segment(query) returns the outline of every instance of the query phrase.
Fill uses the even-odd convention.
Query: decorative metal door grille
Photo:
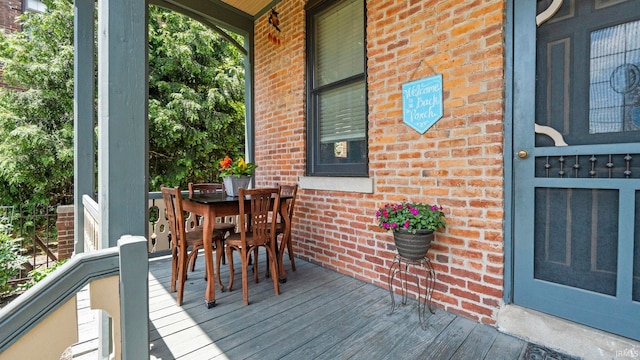
[[[635,153],[631,154],[565,155],[536,157],[535,166],[535,176],[538,178],[609,178],[636,179],[640,178],[640,154]],[[635,157],[636,165],[632,162]]]

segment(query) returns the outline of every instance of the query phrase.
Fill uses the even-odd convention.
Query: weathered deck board
[[[440,332],[454,320],[456,316],[450,313],[436,309],[434,314],[427,318],[427,327],[425,331],[418,328],[412,329],[401,336],[393,347],[388,350],[388,358],[409,359],[418,359],[421,354],[428,345],[434,341]],[[414,312],[417,312],[415,301],[412,307]],[[420,347],[415,345],[420,343]]]
[[[384,304],[377,299],[369,297],[367,301],[350,306],[350,308],[326,321],[319,324],[307,324],[304,334],[304,336],[297,336],[293,339],[289,338],[285,338],[277,342],[272,348],[276,348],[275,353],[279,355],[281,359],[311,359],[316,358],[342,342],[351,336],[359,330],[366,327],[371,322],[371,318],[384,310]],[[358,307],[365,307],[363,311]]]
[[[495,329],[489,328],[477,323],[468,336],[450,359],[483,359],[497,336]]]
[[[420,327],[416,301],[411,299],[406,306],[401,306],[389,315],[391,304],[389,291],[298,259],[296,272],[291,272],[289,262],[285,260],[288,277],[287,283],[280,284],[281,295],[274,295],[272,280],[264,277],[265,255],[259,256],[260,282],[255,284],[249,270],[249,306],[242,306],[241,274],[237,260],[233,292],[216,290],[216,307],[207,310],[202,299],[206,283],[203,278],[203,256],[199,257],[195,272],[190,273],[186,284],[183,307],[176,306],[174,293],[169,293],[170,261],[167,257],[150,261],[149,286],[151,359],[158,359],[368,359],[496,359],[515,360],[521,358],[526,342],[498,332],[495,328],[477,323],[438,309],[434,315],[428,314],[426,331]],[[95,358],[95,354],[85,353],[96,341],[91,339],[96,332],[88,318],[81,326],[83,344],[74,345],[75,359]],[[228,284],[229,271],[224,264],[221,272],[223,283]]]
[[[300,335],[301,327],[312,324],[299,319],[312,319],[320,324],[330,317],[340,316],[340,312],[348,306],[353,296],[361,298],[367,296],[370,290],[365,287],[360,287],[356,289],[350,289],[350,284],[346,283],[343,287],[333,289],[317,300],[321,300],[321,304],[308,303],[278,314],[272,318],[267,318],[236,333],[232,336],[224,339],[218,343],[223,352],[214,359],[233,358],[253,358],[276,359],[290,351],[291,346],[300,345],[298,341],[291,341],[292,345],[287,344],[285,348],[279,347],[280,353],[272,354],[267,350],[271,349],[270,345],[284,338],[294,340]],[[278,320],[277,324],[272,320]],[[340,293],[344,295],[335,295]]]
[[[317,301],[321,298],[332,300],[333,296],[341,291],[346,291],[349,285],[347,281],[337,280],[326,285],[325,289],[316,293],[308,292],[303,293],[298,296],[292,296],[284,302],[272,302],[264,305],[254,304],[254,311],[248,308],[240,308],[227,312],[220,307],[221,315],[217,318],[200,327],[197,331],[204,331],[204,336],[199,336],[207,338],[204,345],[208,345],[211,341],[215,341],[215,347],[224,352],[229,351],[235,347],[245,344],[248,339],[257,339],[264,334],[282,322],[295,321],[297,317],[308,311],[310,302]],[[193,342],[197,339],[178,339],[182,345],[188,343],[195,346],[188,347],[192,350],[201,347]],[[195,355],[206,353],[210,357],[217,355],[205,349],[197,351]],[[182,355],[182,352],[176,353],[181,347],[172,347],[173,355]],[[246,356],[251,354],[250,347],[243,346]],[[181,332],[178,336],[182,337],[188,333]],[[165,342],[173,339],[165,337]],[[237,301],[241,303],[240,296]]]
[[[486,359],[505,360],[516,359],[521,357],[524,351],[527,343],[523,340],[515,339],[511,336],[499,333],[485,357]]]
[[[456,317],[453,321],[438,334],[432,343],[425,347],[422,353],[418,358],[450,359],[458,348],[464,341],[475,326],[474,322],[468,319],[460,317]]]

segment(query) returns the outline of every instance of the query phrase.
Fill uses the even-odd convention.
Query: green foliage
[[[244,153],[244,71],[241,53],[226,40],[200,23],[173,12],[149,6],[149,157],[150,191],[158,190],[160,184],[185,186],[189,182],[214,181],[218,175],[215,161],[226,154],[235,155]],[[23,31],[9,34],[0,33],[0,61],[4,66],[3,80],[10,88],[0,88],[0,204],[71,204],[73,200],[73,3],[68,0],[45,0],[46,13],[20,16]]]
[[[4,64],[3,81],[13,88],[0,88],[0,190],[0,203],[5,204],[28,203],[32,204],[67,203],[72,202],[73,166],[73,20],[73,3],[66,1],[44,1],[49,9],[47,15],[20,16],[24,31],[8,34],[0,34],[0,61]]]
[[[157,191],[160,184],[185,187],[188,182],[213,182],[217,176],[217,160],[229,152],[234,155],[244,153],[244,79],[242,57],[238,50],[227,41],[198,22],[185,20],[183,16],[167,10],[155,9],[149,13],[149,79],[150,149],[150,187]]]
[[[29,289],[42,280],[48,275],[68,261],[67,259],[66,259],[55,262],[51,267],[43,267],[34,269],[29,272],[29,276],[30,280],[21,285],[20,289],[23,290]]]
[[[9,285],[9,280],[10,280],[17,276],[22,268],[22,264],[26,262],[29,259],[23,255],[24,251],[20,245],[19,239],[13,239],[4,234],[0,233],[0,297],[6,296],[13,291]]]
[[[0,206],[0,233],[6,234],[10,234],[13,230],[13,222],[12,224],[14,213],[14,208],[11,206]]]

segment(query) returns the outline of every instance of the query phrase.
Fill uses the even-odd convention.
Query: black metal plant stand
[[[436,278],[435,271],[430,261],[426,256],[418,260],[413,260],[402,257],[396,254],[394,260],[389,269],[388,285],[391,297],[391,303],[392,307],[389,316],[393,313],[397,307],[395,300],[395,295],[393,289],[393,282],[398,272],[401,286],[401,292],[402,298],[401,305],[407,305],[407,279],[410,274],[410,268],[418,266],[426,268],[426,278],[425,301],[421,301],[422,295],[422,290],[420,284],[420,278],[417,274],[413,274],[418,292],[418,311],[420,324],[423,330],[427,330],[426,313],[427,307],[432,315],[436,313],[432,308],[431,300]]]

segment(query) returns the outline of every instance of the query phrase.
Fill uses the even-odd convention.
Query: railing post
[[[149,339],[148,316],[149,312],[148,293],[148,243],[146,237],[125,235],[117,242],[120,249],[120,274],[121,328],[122,340],[121,351],[123,360],[149,359]]]

